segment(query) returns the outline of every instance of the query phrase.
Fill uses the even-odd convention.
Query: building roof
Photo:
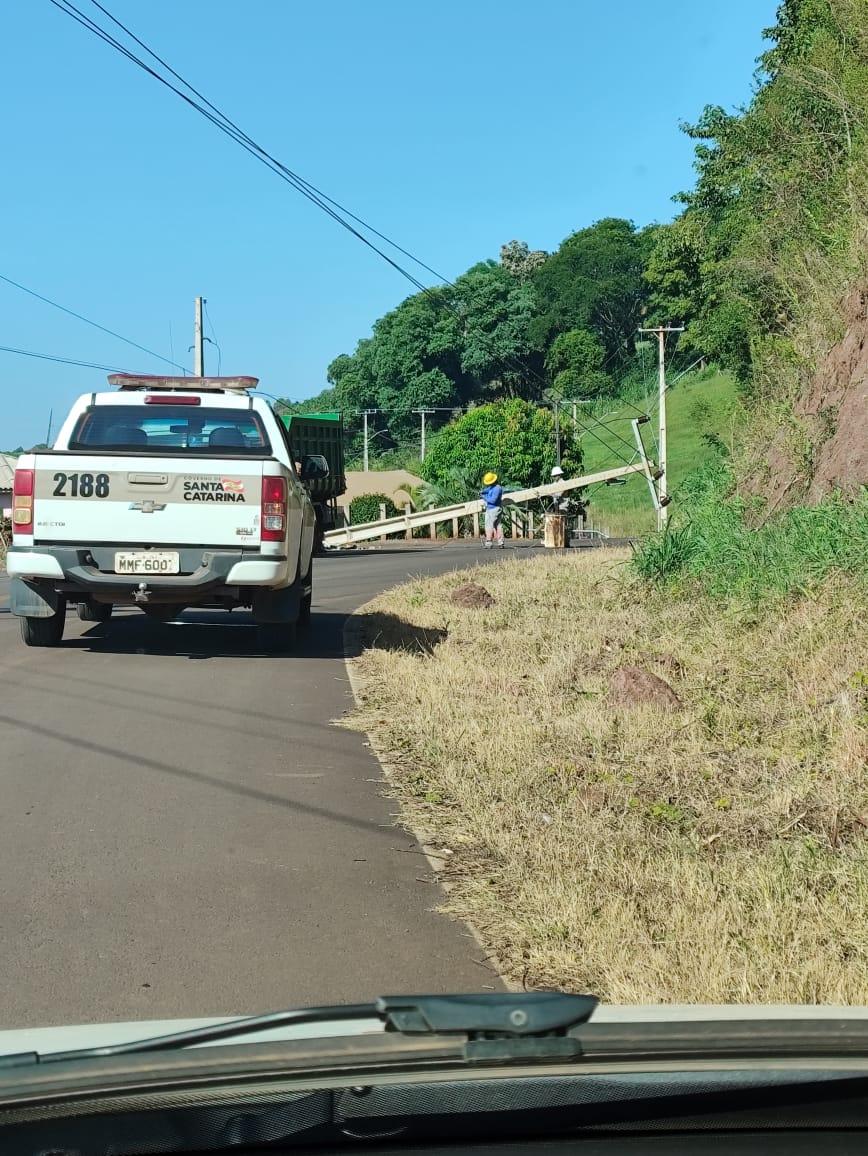
[[[0,454],[0,491],[11,491],[13,487],[13,481],[16,461],[18,457],[8,454]]]

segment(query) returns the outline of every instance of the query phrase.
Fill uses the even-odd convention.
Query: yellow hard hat
[[[491,485],[497,482],[498,478],[496,472],[489,471],[484,475],[483,480],[483,484],[487,485]]]

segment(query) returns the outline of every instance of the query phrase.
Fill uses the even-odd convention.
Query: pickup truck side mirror
[[[315,454],[304,456],[301,464],[300,479],[303,482],[307,481],[322,480],[328,478],[330,474],[330,469],[326,459],[323,455]]]

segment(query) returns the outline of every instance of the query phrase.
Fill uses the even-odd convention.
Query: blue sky
[[[762,28],[772,23],[777,0],[730,0],[725,9],[695,0],[609,0],[439,0],[431,5],[405,0],[107,0],[106,7],[266,147],[292,168],[451,278],[514,237],[550,251],[571,232],[603,216],[625,216],[640,224],[673,216],[672,194],[692,184],[692,149],[678,122],[694,119],[707,102],[734,107],[749,99]],[[44,0],[6,6],[0,56],[4,166],[0,192],[0,272],[173,359],[188,364],[194,295],[205,295],[225,372],[256,374],[270,393],[302,398],[323,389],[327,364],[368,332],[373,321],[412,291],[398,274],[161,87]],[[53,364],[0,352],[0,449],[42,440],[52,406],[57,423],[76,394],[103,385],[101,371]],[[148,372],[166,369],[159,363],[0,282],[0,344]],[[209,346],[207,370],[217,372],[216,354]],[[90,15],[99,16],[88,0],[75,0]]]

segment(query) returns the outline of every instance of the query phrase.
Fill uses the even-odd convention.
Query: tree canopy
[[[510,240],[500,247],[500,260],[479,261],[453,282],[410,297],[380,319],[351,353],[341,353],[328,368],[329,389],[306,405],[343,409],[352,432],[361,409],[375,409],[379,445],[417,443],[420,408],[431,409],[428,428],[435,431],[461,412],[497,399],[539,403],[551,388],[562,397],[593,399],[612,394],[643,373],[636,351],[637,329],[644,323],[679,323],[687,327],[678,349],[716,361],[752,388],[787,379],[811,362],[810,332],[816,345],[831,327],[813,319],[834,314],[834,299],[862,256],[856,240],[868,227],[868,39],[863,0],[781,0],[767,52],[760,59],[756,91],[747,108],[732,113],[712,104],[685,130],[695,143],[696,187],[678,196],[682,211],[672,222],[639,228],[624,218],[607,217],[571,233],[552,254],[533,249],[523,240]],[[470,425],[487,419],[472,415]]]
[[[437,434],[422,466],[425,481],[443,486],[453,485],[458,474],[474,479],[477,487],[486,471],[495,470],[503,484],[522,486],[538,485],[548,480],[556,459],[553,413],[518,397],[476,407],[448,425]],[[576,448],[573,427],[569,419],[561,418],[562,465],[567,474],[578,474],[582,457]]]
[[[771,357],[779,375],[786,376],[785,364],[805,354],[793,347],[791,336],[840,286],[855,238],[865,225],[866,172],[868,168],[868,31],[863,0],[785,0],[779,6],[776,25],[765,32],[772,44],[760,60],[759,85],[749,107],[735,115],[712,105],[686,131],[696,142],[697,182],[693,190],[678,197],[686,207],[679,219],[659,230],[646,270],[653,316],[687,323],[686,342],[749,382],[765,375]]]
[[[607,218],[568,237],[554,254],[540,266],[534,277],[540,308],[531,328],[531,337],[540,347],[548,349],[559,334],[577,328],[592,332],[603,345],[607,360],[621,370],[634,353],[636,332],[648,294],[648,287],[643,275],[654,234],[654,229],[637,231],[631,222],[616,218]]]
[[[420,408],[434,409],[428,420],[432,429],[447,422],[459,411],[498,397],[538,401],[559,374],[558,390],[564,395],[591,397],[611,392],[613,376],[631,357],[635,326],[650,290],[642,274],[650,231],[637,231],[629,221],[609,218],[569,236],[554,254],[530,249],[525,241],[512,240],[501,247],[500,260],[478,262],[453,282],[412,296],[374,323],[372,334],[359,341],[353,354],[339,354],[327,369],[331,388],[304,406],[330,406],[344,411],[350,429],[358,429],[358,411],[376,409],[378,426],[400,442],[417,436]]]

